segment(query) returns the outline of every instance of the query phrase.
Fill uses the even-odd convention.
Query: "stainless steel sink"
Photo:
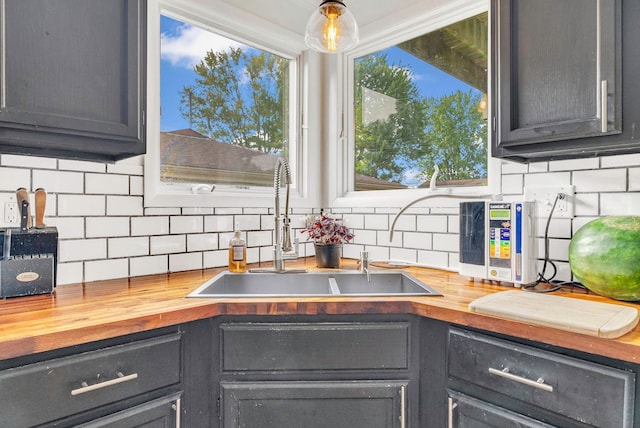
[[[365,274],[353,271],[293,273],[246,273],[240,274],[224,271],[214,277],[192,292],[187,297],[227,298],[232,297],[299,297],[322,296],[437,296],[441,294],[415,278],[403,272],[371,272],[369,279]]]

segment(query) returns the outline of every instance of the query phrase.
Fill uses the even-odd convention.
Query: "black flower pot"
[[[319,244],[315,243],[315,254],[317,267],[322,268],[339,268],[342,254],[342,244]]]

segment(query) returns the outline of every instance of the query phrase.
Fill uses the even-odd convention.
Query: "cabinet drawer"
[[[371,322],[369,323],[222,323],[221,328],[222,371],[298,371],[321,370],[405,370],[409,368],[409,322]]]
[[[633,423],[635,374],[628,372],[515,343],[457,329],[451,329],[449,335],[448,365],[450,378],[471,383],[590,425],[612,427],[631,427]]]
[[[174,334],[42,362],[3,371],[0,375],[0,414],[12,421],[12,427],[28,427],[54,420],[180,382],[180,334]]]

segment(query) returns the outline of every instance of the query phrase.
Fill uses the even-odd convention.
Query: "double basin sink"
[[[191,293],[186,297],[231,298],[262,297],[293,297],[366,296],[440,296],[438,292],[405,272],[372,272],[368,275],[354,271],[290,273],[272,273],[268,272],[252,273],[233,273],[224,271],[209,280]]]

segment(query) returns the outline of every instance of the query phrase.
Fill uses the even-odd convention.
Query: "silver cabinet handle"
[[[457,403],[454,403],[452,398],[448,396],[448,422],[447,427],[449,428],[453,428],[453,410],[457,407]]]
[[[516,375],[510,373],[508,368],[504,368],[503,370],[499,370],[494,368],[489,368],[489,373],[495,375],[520,383],[539,389],[549,392],[553,392],[553,387],[550,385],[544,383],[544,379],[540,378],[536,380],[529,379]]]
[[[400,428],[405,428],[406,424],[406,415],[405,411],[406,405],[406,396],[405,385],[402,385],[400,389],[400,398],[401,402],[400,417]]]
[[[601,132],[606,133],[608,130],[608,84],[607,80],[602,80],[601,83]]]
[[[176,428],[180,428],[181,424],[181,399],[179,398],[175,400],[177,401],[172,405],[173,410],[176,412],[176,417],[175,422],[176,422],[175,426]]]
[[[126,376],[119,371],[116,378],[106,381],[88,386],[87,382],[82,382],[80,388],[74,389],[71,391],[71,395],[73,396],[97,390],[114,385],[133,380],[138,378],[138,373],[134,373]]]

